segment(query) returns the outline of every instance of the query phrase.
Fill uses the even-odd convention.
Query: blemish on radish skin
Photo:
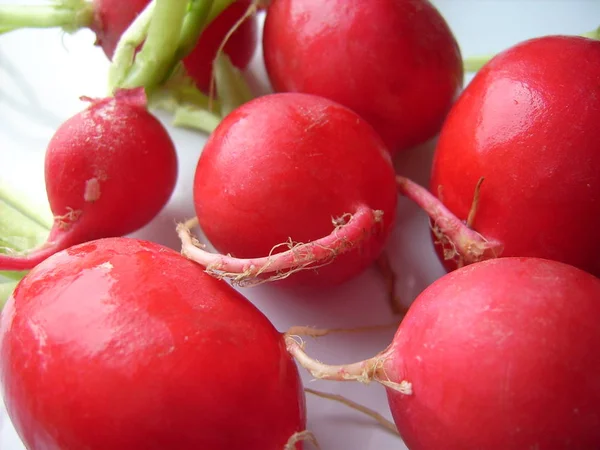
[[[113,269],[114,266],[108,261],[103,263],[98,266],[100,268],[108,269],[109,270]]]
[[[100,181],[96,178],[92,178],[87,180],[85,185],[84,198],[85,202],[93,202],[97,201],[100,197],[101,193],[100,188]]]

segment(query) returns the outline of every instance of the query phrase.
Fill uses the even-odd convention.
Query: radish
[[[11,30],[27,27],[60,27],[70,32],[85,28],[91,29],[96,34],[96,45],[100,46],[108,58],[112,59],[119,40],[125,31],[150,2],[150,0],[101,0],[85,1],[61,0],[54,5],[47,7],[36,5],[0,5],[0,15],[2,22],[0,30]],[[190,77],[195,81],[198,88],[208,94],[212,68],[212,62],[221,43],[229,31],[246,13],[251,0],[214,0],[209,18],[210,22],[200,36],[192,50],[182,61]],[[225,46],[224,51],[236,67],[243,69],[248,65],[254,53],[258,38],[257,18],[253,15],[244,20],[240,27],[235,30]],[[208,4],[207,0],[194,0],[196,4],[203,3]]]
[[[262,41],[265,66],[270,80],[276,91],[301,92],[324,96],[351,108],[369,122],[383,138],[392,153],[416,146],[432,138],[438,133],[456,95],[462,87],[464,74],[460,50],[452,31],[438,10],[428,0],[273,0],[267,10]]]
[[[146,108],[146,99],[143,88],[117,91],[114,97],[99,99],[82,98],[90,103],[87,108],[71,117],[59,127],[49,142],[45,157],[45,178],[47,194],[54,221],[46,243],[25,255],[0,254],[0,270],[23,270],[30,269],[52,254],[73,245],[97,238],[123,235],[136,231],[152,220],[168,201],[174,189],[178,173],[178,164],[174,144],[166,129]]]
[[[437,249],[448,269],[494,256],[532,256],[561,261],[600,276],[600,170],[600,139],[596,130],[600,119],[600,41],[574,36],[547,36],[524,41],[500,53],[481,69],[457,101],[443,127],[435,153],[430,187],[432,194],[407,180],[400,180],[400,189],[426,209],[432,219]]]
[[[371,359],[342,366],[329,366],[309,358],[293,336],[287,336],[288,349],[315,378],[337,380],[376,381],[385,386],[393,419],[405,443],[411,450],[432,449],[458,450],[555,449],[569,448],[583,450],[600,449],[600,326],[600,279],[572,266],[545,259],[507,257],[477,263],[446,274],[424,290],[411,306],[389,347]]]
[[[7,411],[26,447],[31,450],[59,449],[64,450],[150,450],[154,449],[191,450],[283,450],[287,442],[296,442],[305,434],[305,401],[297,366],[287,352],[283,337],[260,311],[226,283],[207,275],[198,266],[172,250],[154,243],[131,238],[107,238],[78,245],[57,253],[37,266],[24,277],[2,311],[0,326],[0,374]],[[286,448],[302,449],[300,443]]]
[[[359,273],[379,257],[395,221],[397,198],[393,165],[385,145],[370,125],[348,108],[319,96],[296,93],[278,93],[256,98],[238,107],[223,119],[209,138],[198,161],[194,182],[194,204],[199,224],[207,238],[221,254],[211,253],[194,244],[187,226],[178,227],[185,255],[203,265],[213,275],[243,284],[286,278],[293,274],[296,282],[318,284],[340,283]]]

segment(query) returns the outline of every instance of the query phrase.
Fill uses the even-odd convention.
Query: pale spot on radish
[[[100,181],[96,178],[92,178],[87,181],[85,185],[84,200],[87,202],[95,202],[100,198],[101,194]]]
[[[99,265],[99,268],[107,269],[109,270],[113,269],[113,265],[108,261]]]

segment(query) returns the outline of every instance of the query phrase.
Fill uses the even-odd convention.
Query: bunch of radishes
[[[385,387],[397,430],[409,449],[600,449],[600,248],[600,150],[600,41],[587,36],[544,36],[519,43],[490,59],[463,90],[463,61],[457,42],[443,16],[426,0],[160,0],[80,2],[65,0],[49,9],[0,6],[0,32],[11,32],[20,27],[59,26],[69,30],[92,28],[111,63],[107,98],[87,99],[88,107],[62,124],[49,143],[46,155],[46,187],[54,221],[47,243],[26,254],[0,254],[0,271],[28,270],[2,309],[0,325],[0,378],[7,410],[23,442],[30,450],[131,449],[296,450],[314,438],[307,428],[304,392],[295,361],[319,379],[381,383]],[[370,359],[342,366],[325,365],[309,357],[295,329],[278,333],[267,317],[227,283],[329,286],[348,281],[383,259],[396,221],[399,194],[416,202],[431,218],[431,237],[448,273],[425,289],[408,309],[390,346]],[[174,140],[150,110],[167,105],[189,125],[211,132],[195,167],[193,192],[196,217],[173,227],[182,241],[181,254],[156,243],[125,237],[150,222],[168,202],[179,173]],[[392,158],[438,135],[429,189],[395,172]],[[257,13],[266,14],[261,42],[265,66],[274,93],[254,94],[242,74],[257,46]],[[196,223],[216,251],[209,251],[192,233]]]

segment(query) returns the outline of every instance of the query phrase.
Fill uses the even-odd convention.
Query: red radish
[[[61,26],[68,29],[90,28],[96,35],[96,44],[100,46],[109,59],[112,59],[116,47],[122,34],[151,1],[149,0],[94,0],[90,3],[86,1],[78,2],[63,0],[44,20],[45,26]],[[247,0],[236,0],[213,20],[203,32],[193,50],[182,62],[200,90],[208,94],[212,68],[212,62],[223,40],[229,31],[244,15],[251,2]],[[223,50],[237,68],[243,69],[248,65],[255,51],[258,39],[258,29],[256,15],[251,15],[233,33]],[[10,5],[8,10],[3,16],[3,25],[9,28],[16,6]],[[27,22],[26,15],[38,17],[36,11],[39,7],[29,6],[28,14],[24,11],[25,17],[18,22],[21,27]],[[30,19],[32,26],[36,23]]]
[[[563,263],[535,258],[512,258],[508,257],[476,263],[447,274],[427,288],[415,301],[400,325],[391,345],[372,359],[344,366],[327,366],[310,359],[295,340],[288,336],[288,348],[315,377],[336,380],[378,381],[386,387],[390,409],[401,436],[410,450],[439,449],[451,450],[562,449],[592,450],[600,448],[600,328],[600,278]]]
[[[435,224],[439,251],[449,269],[495,255],[476,247],[477,239],[466,235],[475,232],[504,249],[499,256],[534,256],[566,262],[600,277],[600,152],[600,140],[597,130],[600,119],[600,42],[580,37],[546,36],[525,41],[497,55],[479,71],[453,108],[442,130],[435,154],[430,188],[439,200],[417,187],[402,183],[402,188],[428,209]],[[484,178],[476,208],[469,219],[475,188],[480,178]],[[468,231],[461,220],[467,220],[474,231]]]
[[[430,139],[438,133],[444,119],[463,83],[463,68],[460,50],[452,31],[438,10],[428,0],[273,0],[268,8],[264,26],[263,43],[264,60],[268,75],[276,91],[304,92],[324,96],[351,108],[372,124],[383,138],[392,153],[413,147]]]
[[[0,326],[0,365],[2,386],[8,413],[25,445],[31,450],[59,449],[64,450],[150,450],[157,449],[188,450],[282,450],[291,436],[305,429],[305,405],[301,382],[296,365],[287,352],[283,337],[260,311],[226,283],[207,275],[199,266],[172,250],[153,243],[130,238],[107,238],[75,246],[54,255],[33,269],[20,283],[2,311]],[[300,443],[287,448],[302,449]]]
[[[194,204],[199,223],[207,238],[222,255],[210,253],[195,246],[186,227],[180,227],[184,254],[207,267],[212,274],[239,282],[250,283],[267,278],[271,280],[284,278],[292,274],[297,282],[321,284],[339,283],[359,273],[378,258],[395,221],[397,197],[393,166],[384,144],[370,125],[348,108],[321,97],[306,94],[284,93],[263,96],[242,105],[225,117],[207,141],[197,165],[194,183]]]
[[[251,0],[236,0],[214,19],[202,33],[194,50],[182,60],[187,72],[196,83],[197,87],[205,93],[209,93],[212,70],[212,63],[222,42],[229,31],[244,16]],[[97,44],[101,46],[105,54],[111,59],[122,34],[149,2],[149,0],[135,0],[127,2],[120,0],[95,0],[96,9],[95,14],[95,20],[92,27],[97,36]],[[223,50],[229,57],[233,65],[243,70],[249,63],[255,51],[258,39],[258,31],[256,15],[252,15],[243,22],[233,33],[225,45]]]
[[[99,99],[84,98],[90,105],[64,122],[57,130],[50,141],[45,156],[45,178],[47,194],[54,221],[47,243],[25,255],[0,255],[0,270],[21,270],[30,269],[52,254],[73,245],[98,238],[125,235],[135,231],[147,224],[157,215],[169,199],[174,189],[178,173],[177,157],[173,141],[165,128],[146,108],[146,99],[143,88],[118,91],[114,97]]]

